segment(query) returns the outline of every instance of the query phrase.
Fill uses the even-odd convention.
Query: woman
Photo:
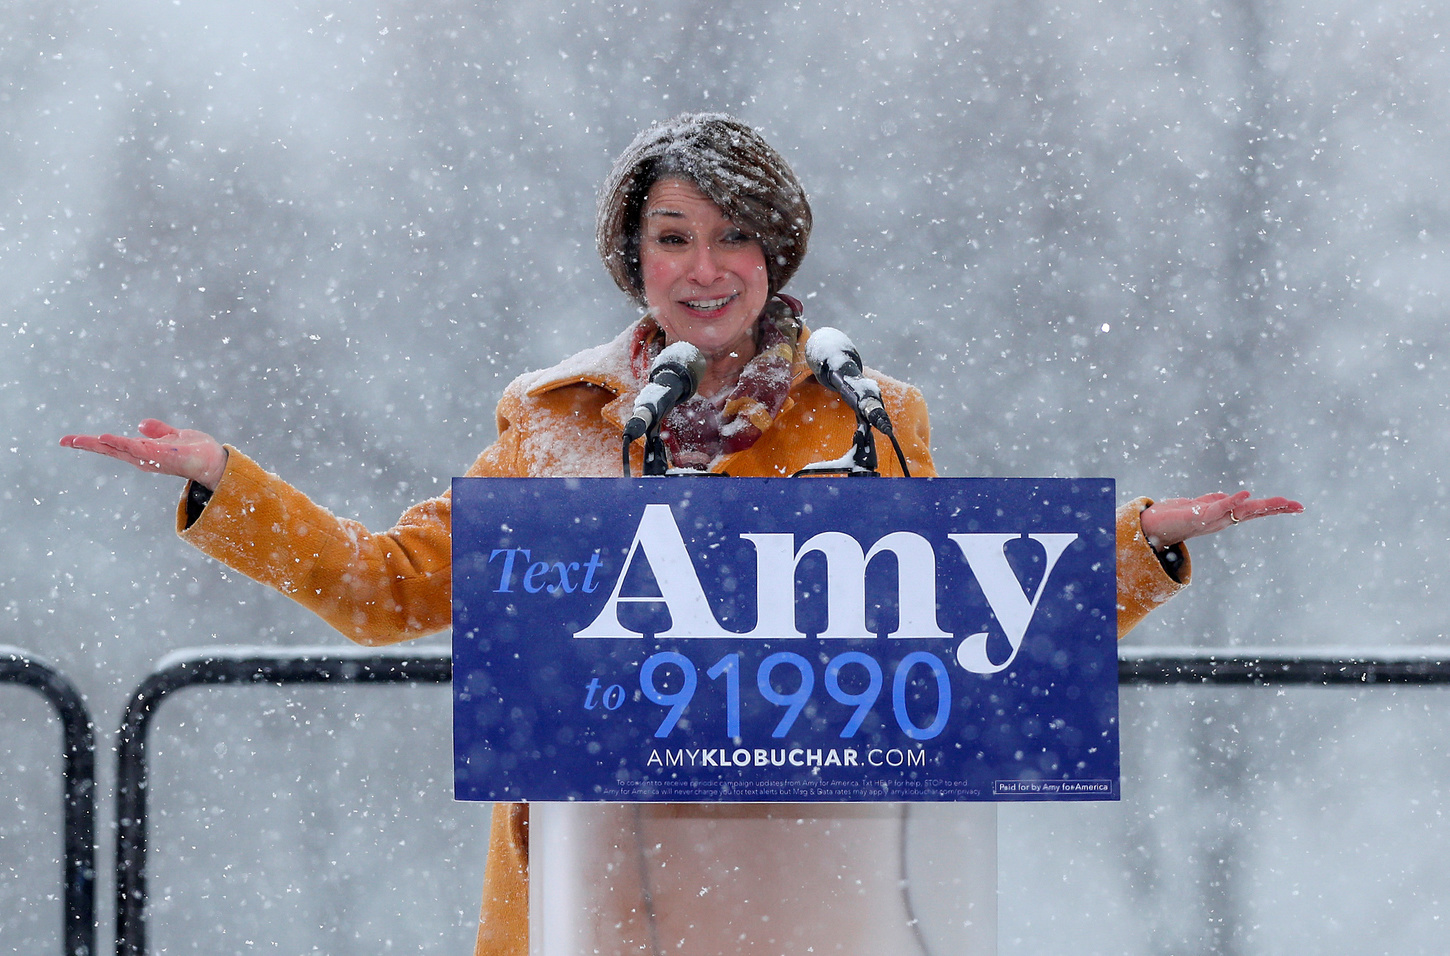
[[[788,164],[751,128],[723,114],[686,114],[641,133],[616,163],[601,195],[597,224],[598,249],[616,284],[646,312],[614,340],[511,382],[498,405],[499,437],[466,472],[471,476],[609,476],[618,474],[621,426],[655,356],[668,343],[686,341],[703,351],[708,364],[695,397],[673,409],[661,432],[675,466],[742,476],[783,476],[850,446],[856,416],[810,375],[804,356],[800,303],[781,293],[805,254],[812,221],[806,196]],[[393,529],[379,535],[329,513],[240,453],[205,434],[147,420],[137,436],[66,436],[60,443],[191,480],[178,509],[178,533],[208,554],[301,602],[359,644],[390,644],[450,626],[450,497],[446,495],[412,506]],[[1183,542],[1256,517],[1303,510],[1284,498],[1254,500],[1243,492],[1156,502],[1141,498],[1121,510],[1118,523],[1120,636],[1189,581],[1190,569]],[[478,953],[521,954],[527,950],[527,809],[495,806]],[[874,372],[913,475],[932,476],[926,408],[918,390]],[[896,460],[883,455],[883,473],[900,475]]]

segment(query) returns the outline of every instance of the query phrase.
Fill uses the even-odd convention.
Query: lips
[[[696,299],[684,300],[682,304],[692,310],[705,313],[720,311],[738,297],[738,293],[707,299]]]

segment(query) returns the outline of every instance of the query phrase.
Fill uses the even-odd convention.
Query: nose
[[[710,286],[725,274],[719,253],[711,243],[701,242],[695,245],[688,264],[688,279],[699,286]]]

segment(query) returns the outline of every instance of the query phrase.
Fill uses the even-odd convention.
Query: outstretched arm
[[[1161,551],[1194,537],[1214,533],[1242,522],[1271,515],[1300,513],[1305,509],[1301,503],[1282,497],[1252,499],[1248,490],[1233,494],[1213,493],[1196,498],[1177,498],[1158,501],[1143,511],[1140,518],[1144,535],[1154,550]]]
[[[214,491],[223,474],[227,461],[227,452],[219,442],[206,433],[190,429],[177,429],[159,420],[147,419],[139,425],[140,438],[105,434],[96,436],[66,435],[60,441],[61,446],[98,453],[127,463],[143,471],[173,475],[193,480],[210,490]]]

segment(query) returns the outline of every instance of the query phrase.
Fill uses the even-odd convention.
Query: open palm
[[[139,438],[109,434],[94,435],[66,435],[59,440],[62,446],[101,454],[127,463],[144,471],[173,475],[193,480],[214,491],[225,469],[227,454],[223,446],[208,434],[192,429],[177,429],[156,419],[147,419],[139,425]]]
[[[1143,511],[1141,517],[1143,531],[1151,545],[1161,550],[1193,537],[1214,533],[1248,520],[1272,515],[1301,513],[1305,508],[1301,503],[1282,497],[1251,499],[1249,491],[1241,491],[1234,494],[1212,493],[1195,498],[1175,498],[1158,501]]]

